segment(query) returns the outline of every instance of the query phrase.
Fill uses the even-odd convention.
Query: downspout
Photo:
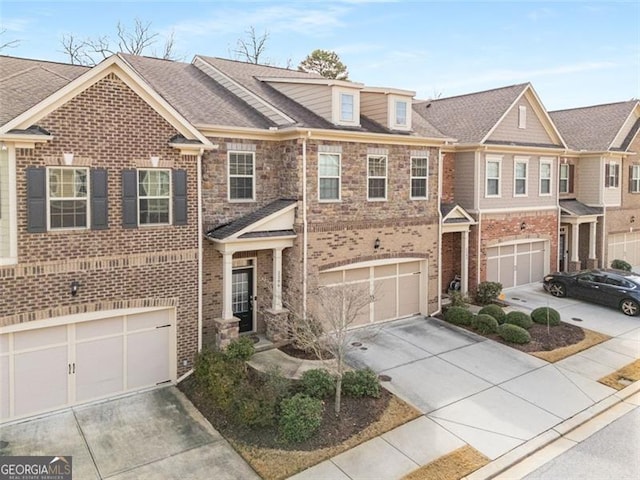
[[[559,186],[560,170],[560,166],[562,161],[560,156],[558,156],[558,164],[555,169],[556,175],[552,178],[557,178],[557,186],[553,190],[555,194],[556,198],[557,224],[556,234],[557,236],[556,241],[557,249],[556,247],[557,254],[556,263],[552,271],[559,271],[559,264],[561,257],[564,257],[564,251],[560,253],[559,244],[561,224],[561,211],[559,203],[560,199]],[[553,188],[553,185],[550,187]]]
[[[303,139],[302,166],[302,183],[303,209],[302,213],[303,223],[303,277],[302,281],[303,287],[303,319],[307,319],[307,295],[308,261],[307,257],[308,253],[308,233],[307,210],[307,139],[311,137],[311,131],[306,132],[308,137]]]
[[[202,315],[203,311],[203,301],[202,297],[203,285],[203,231],[202,220],[203,216],[202,211],[203,204],[202,199],[202,160],[204,149],[200,149],[197,158],[197,204],[198,240],[198,312],[198,352],[202,351],[202,334],[203,320]]]
[[[474,186],[476,190],[476,198],[475,207],[478,213],[476,249],[477,248],[475,261],[476,269],[476,289],[480,282],[481,264],[480,266],[481,254],[481,242],[482,220],[482,212],[480,208],[480,189],[479,182],[474,182]],[[474,157],[474,178],[479,179],[479,170],[480,156],[479,152],[475,152]],[[486,188],[486,179],[484,176],[480,181],[482,182],[483,188]],[[486,166],[486,158],[483,159]]]
[[[438,222],[438,255],[437,260],[438,276],[437,309],[433,314],[437,314],[441,313],[442,305],[442,241],[443,243],[442,234],[442,213],[440,208],[442,197],[442,186],[443,164],[443,154],[440,146],[438,150],[438,185],[437,200]],[[428,301],[427,303],[427,309],[428,307]]]

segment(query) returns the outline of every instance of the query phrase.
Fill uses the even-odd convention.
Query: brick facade
[[[169,140],[178,132],[114,74],[110,74],[38,121],[38,125],[52,134],[53,140],[30,149],[16,150],[18,265],[0,267],[0,325],[77,313],[133,306],[175,306],[177,311],[177,363],[179,376],[191,367],[183,367],[183,359],[190,365],[197,348],[198,337],[197,306],[197,183],[196,160],[195,156],[181,156],[178,151],[168,146]],[[74,165],[105,169],[108,173],[108,230],[61,230],[38,233],[27,233],[26,168],[62,165],[62,152],[74,152]],[[188,185],[188,224],[180,226],[171,225],[129,229],[122,228],[121,173],[123,169],[152,166],[149,159],[151,155],[160,157],[162,167],[186,170]],[[75,280],[81,283],[77,296],[70,296],[70,283]]]

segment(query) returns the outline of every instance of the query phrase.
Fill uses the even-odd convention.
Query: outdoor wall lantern
[[[523,231],[527,228],[527,224],[523,221],[520,226],[521,231]]]
[[[71,295],[75,297],[77,295],[79,288],[80,285],[79,282],[74,280],[74,281],[71,282]]]
[[[633,214],[630,219],[630,223],[634,223],[635,221],[635,217]]]
[[[380,248],[381,243],[379,238],[376,238],[374,242],[374,249],[376,250]]]

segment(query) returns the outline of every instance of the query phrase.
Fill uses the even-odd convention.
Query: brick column
[[[214,320],[216,331],[216,338],[215,336],[216,347],[221,350],[224,350],[231,342],[239,337],[239,319],[234,317],[230,319],[226,319],[218,318]]]

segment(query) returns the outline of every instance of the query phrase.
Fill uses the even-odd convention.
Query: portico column
[[[282,310],[282,248],[274,248],[273,251],[273,289],[272,308],[274,311],[278,311]]]
[[[589,242],[589,259],[595,259],[596,257],[596,227],[597,225],[595,221],[590,223]]]
[[[572,241],[571,262],[579,262],[579,225],[576,223],[572,223]]]
[[[460,290],[463,295],[467,293],[468,289],[468,262],[469,230],[461,231],[461,283]]]
[[[232,267],[233,263],[233,252],[224,252],[222,255],[223,266],[222,285],[222,317],[225,321],[233,318],[232,300],[232,279],[233,271]]]

